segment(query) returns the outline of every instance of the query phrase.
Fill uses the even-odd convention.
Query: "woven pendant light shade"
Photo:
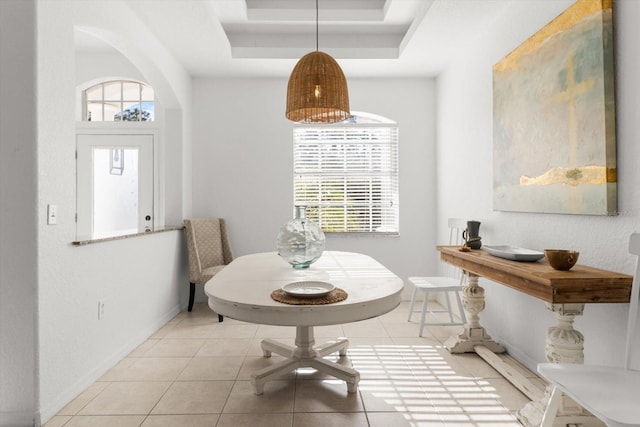
[[[323,52],[315,51],[302,57],[295,66],[289,78],[287,93],[286,117],[290,120],[297,122],[318,123],[332,123],[346,120],[350,115],[348,90],[345,76],[335,59]]]

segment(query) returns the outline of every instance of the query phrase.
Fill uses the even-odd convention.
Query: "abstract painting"
[[[614,215],[617,211],[613,30],[612,19],[612,0],[579,0],[500,61],[493,66],[494,154],[494,210],[505,211],[600,215]]]

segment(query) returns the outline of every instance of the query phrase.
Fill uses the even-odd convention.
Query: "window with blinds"
[[[318,223],[324,232],[397,234],[399,230],[398,175],[398,127],[390,123],[342,124],[334,125],[299,126],[294,129],[294,199],[296,205],[305,205],[308,218]]]

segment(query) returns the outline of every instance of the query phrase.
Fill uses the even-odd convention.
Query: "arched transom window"
[[[142,83],[124,80],[119,80],[99,83],[89,88],[84,91],[84,121],[132,121],[141,122],[154,120],[155,106],[155,98],[153,88]]]

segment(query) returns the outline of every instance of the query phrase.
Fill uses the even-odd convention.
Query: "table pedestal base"
[[[355,370],[322,358],[337,351],[340,356],[346,356],[347,349],[349,344],[347,338],[341,338],[315,347],[314,331],[312,326],[296,326],[295,347],[288,346],[274,340],[266,339],[262,341],[263,357],[270,357],[272,353],[280,354],[288,359],[258,371],[251,376],[251,381],[257,395],[263,394],[265,383],[300,367],[310,367],[345,381],[347,385],[348,392],[353,393],[357,391],[357,386],[361,375]]]

